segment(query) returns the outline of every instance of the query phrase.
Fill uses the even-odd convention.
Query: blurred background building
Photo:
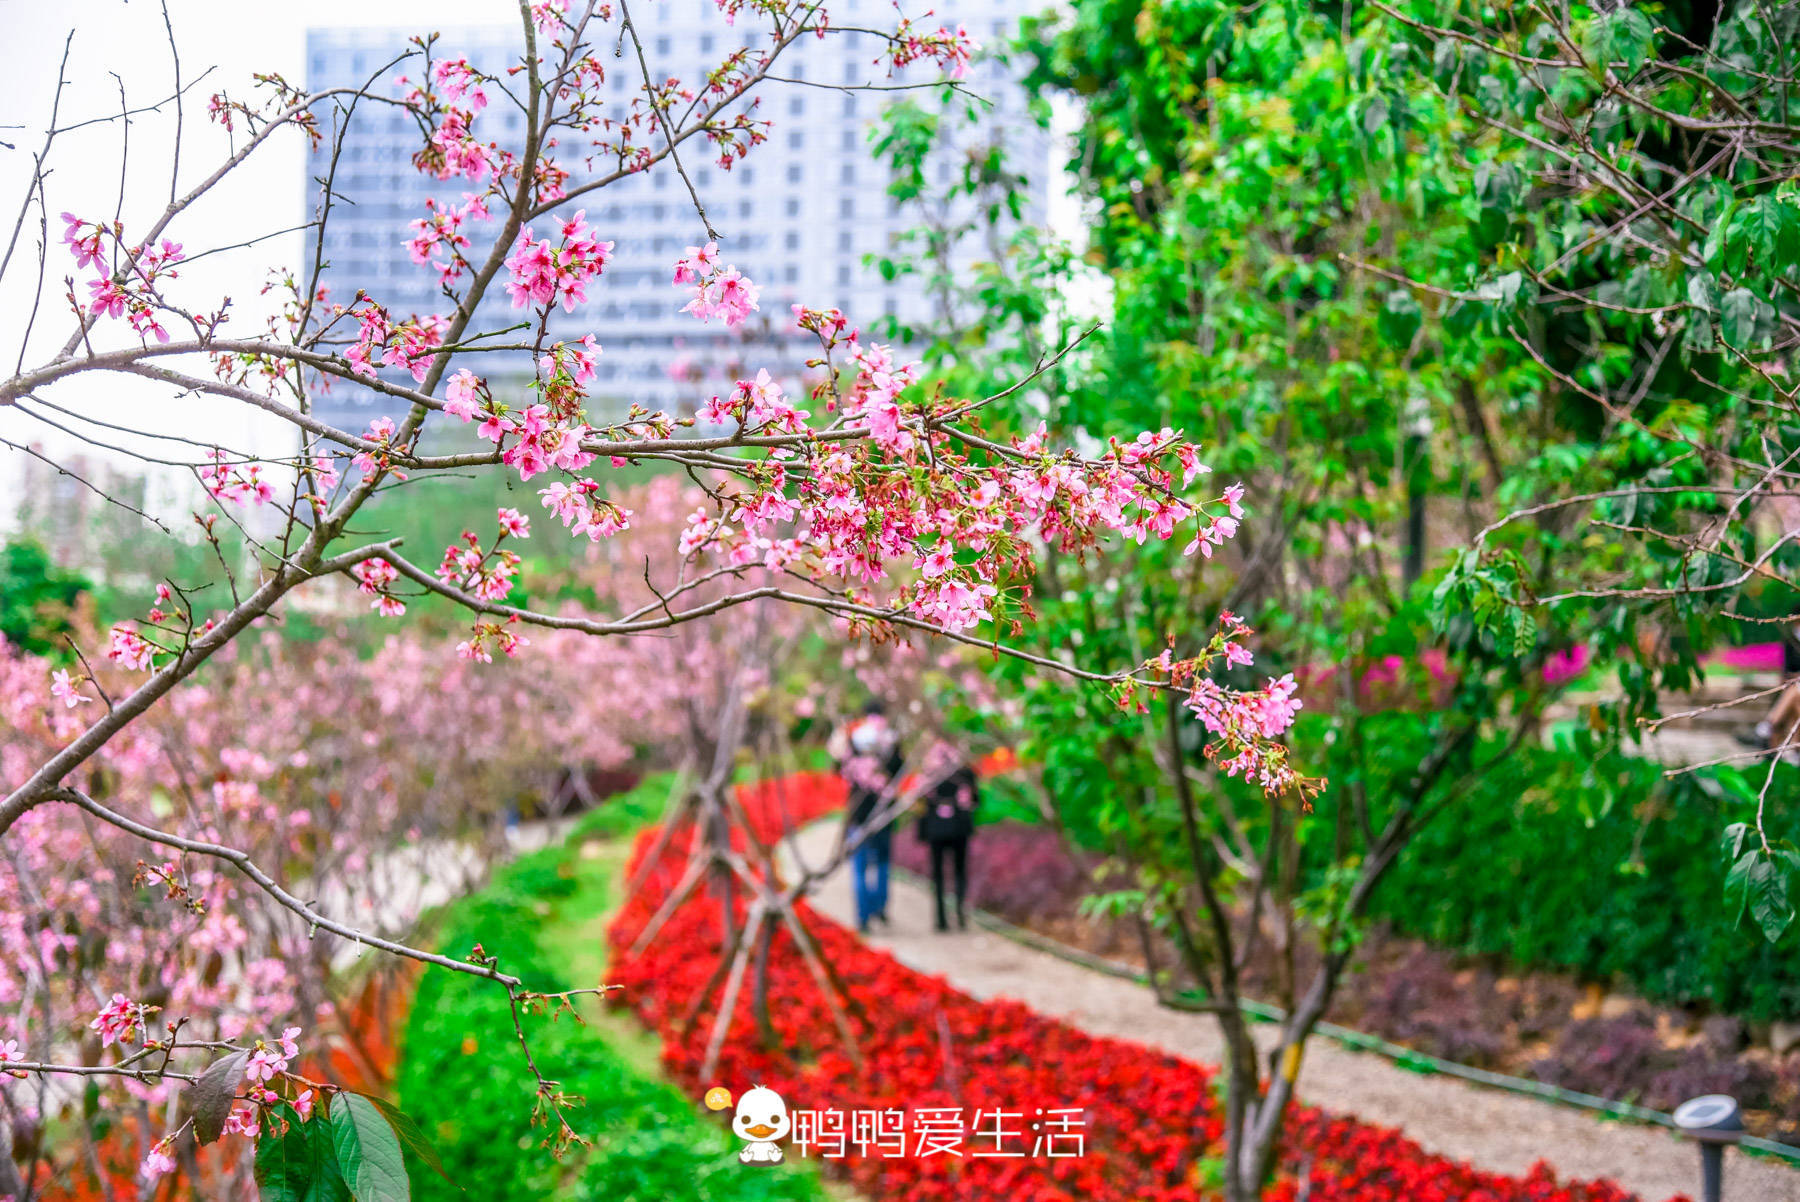
[[[760,313],[734,331],[680,313],[689,292],[671,285],[673,263],[705,234],[681,177],[666,163],[571,202],[616,250],[586,306],[551,318],[552,336],[575,338],[594,332],[603,347],[594,418],[622,415],[632,402],[677,413],[761,367],[793,380],[817,342],[792,332],[791,304],[839,308],[864,329],[883,316],[918,322],[934,311],[924,272],[886,280],[868,258],[888,251],[898,233],[921,224],[918,210],[904,210],[889,195],[890,168],[876,158],[869,134],[883,108],[909,98],[937,111],[935,93],[844,88],[924,81],[928,66],[891,80],[875,62],[880,48],[874,37],[850,34],[803,40],[787,50],[774,73],[806,83],[764,82],[757,117],[772,122],[768,140],[726,173],[700,138],[684,144],[682,160],[721,239],[722,256],[762,287]],[[405,244],[429,197],[460,204],[466,180],[439,181],[414,169],[410,159],[422,140],[417,122],[397,107],[364,103],[355,111],[334,180],[335,203],[321,251],[332,299],[347,303],[361,286],[398,316],[446,310],[433,270],[413,265]],[[1049,174],[1049,136],[1030,117],[1015,69],[984,55],[965,82],[994,105],[951,137],[958,150],[1001,143],[1010,168],[1030,180],[1022,223],[1044,224]],[[667,0],[639,18],[645,53],[653,75],[696,82],[753,34],[725,24],[711,0]],[[306,84],[312,89],[365,85],[405,48],[404,31],[319,29],[308,32]],[[919,23],[962,23],[983,46],[1004,45],[1033,6],[1028,0],[974,0]],[[517,58],[517,30],[497,27],[446,32],[438,54],[463,54],[478,70],[501,76]],[[392,402],[340,384],[316,403],[322,418],[358,429]],[[475,128],[484,137],[516,145],[523,118],[496,94]],[[617,59],[601,44],[608,71],[605,87],[624,107],[641,81],[630,47]],[[528,318],[495,286],[479,310],[475,330],[498,330]],[[832,15],[840,25],[893,23],[893,8],[874,0],[850,0]],[[305,184],[309,214],[316,208],[331,149],[329,138],[309,159]],[[952,253],[957,276],[993,253],[984,240],[969,238]],[[482,373],[492,378],[530,371],[521,352],[502,367],[489,358]],[[953,155],[939,155],[930,170],[933,188],[951,181]],[[616,39],[611,25],[595,41]]]

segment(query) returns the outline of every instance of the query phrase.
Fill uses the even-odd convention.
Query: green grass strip
[[[418,1120],[438,1149],[452,1183],[427,1171],[414,1173],[415,1197],[425,1202],[462,1198],[588,1202],[777,1202],[818,1202],[829,1196],[813,1169],[800,1165],[750,1169],[736,1162],[737,1141],[660,1073],[658,1042],[626,1015],[583,1005],[584,1026],[567,1017],[527,1019],[533,1052],[543,1072],[588,1101],[570,1120],[593,1144],[558,1163],[541,1146],[544,1131],[529,1124],[534,1084],[522,1061],[505,995],[490,984],[442,970],[423,974],[404,1032],[396,1082],[399,1105]],[[660,817],[671,781],[657,776],[585,816],[566,840],[504,865],[486,888],[449,906],[440,920],[438,946],[444,955],[465,956],[477,941],[530,986],[548,992],[596,985],[605,970],[604,928],[623,882],[631,834]]]

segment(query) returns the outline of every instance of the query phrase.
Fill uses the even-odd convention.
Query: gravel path
[[[1320,1038],[1310,1043],[1300,1085],[1305,1101],[1403,1130],[1428,1150],[1496,1172],[1523,1174],[1537,1159],[1547,1159],[1564,1178],[1610,1178],[1652,1202],[1678,1194],[1699,1195],[1698,1155],[1694,1146],[1661,1129],[1600,1119],[1586,1112],[1449,1078],[1408,1072],[1375,1055],[1351,1052]],[[942,978],[975,998],[1009,997],[1092,1034],[1134,1040],[1192,1060],[1217,1063],[1222,1052],[1212,1019],[1164,1009],[1146,987],[1087,970],[984,930],[939,935],[931,931],[929,892],[896,880],[890,905],[893,929],[872,931],[867,940],[918,971]],[[1727,1150],[1725,1202],[1800,1202],[1800,1171]],[[849,926],[854,921],[848,874],[841,872],[822,883],[811,901],[820,912]],[[827,859],[836,829],[831,822],[815,824],[798,836],[804,860],[817,864]]]

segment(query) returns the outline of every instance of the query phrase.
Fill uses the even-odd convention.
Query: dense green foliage
[[[534,1055],[545,1074],[587,1101],[574,1117],[591,1144],[558,1163],[539,1148],[544,1132],[530,1125],[534,1081],[521,1060],[505,993],[467,976],[432,971],[422,977],[406,1027],[396,1086],[402,1109],[422,1116],[450,1179],[414,1170],[415,1195],[421,1199],[504,1198],[518,1202],[674,1202],[678,1200],[814,1200],[823,1196],[815,1174],[801,1169],[746,1169],[736,1161],[737,1141],[656,1071],[654,1055],[635,1028],[589,1012],[585,1027],[571,1018],[526,1017]],[[656,776],[626,795],[610,799],[582,820],[567,840],[502,867],[485,889],[448,907],[438,944],[446,955],[464,955],[478,942],[508,970],[544,992],[595,985],[596,979],[574,979],[576,957],[603,950],[603,920],[614,904],[628,835],[661,815],[670,781]],[[593,840],[613,840],[596,855]]]
[[[1195,977],[1229,994],[1234,947],[1223,914],[1250,915],[1317,943],[1329,978],[1352,954],[1371,901],[1457,943],[1641,979],[1647,989],[1773,1014],[1782,1002],[1750,980],[1793,915],[1787,870],[1800,862],[1742,780],[1707,805],[1685,803],[1670,840],[1582,836],[1589,811],[1605,830],[1703,789],[1615,757],[1668,692],[1691,685],[1708,646],[1740,637],[1754,596],[1800,560],[1792,538],[1800,427],[1785,364],[1800,328],[1800,209],[1793,204],[1792,5],[1512,9],[1423,0],[1393,6],[1176,0],[1079,0],[1024,31],[1036,86],[1080,106],[1073,166],[1089,220],[1081,255],[1025,234],[1001,242],[973,288],[939,306],[948,318],[926,343],[934,366],[960,395],[995,396],[983,416],[1001,434],[1045,423],[1066,441],[1171,425],[1206,442],[1206,491],[1242,479],[1249,520],[1212,561],[1180,558],[1180,544],[1110,549],[1103,560],[1048,553],[1035,583],[1038,650],[1113,668],[1204,646],[1225,608],[1257,628],[1256,665],[1229,683],[1296,671],[1312,717],[1295,763],[1331,782],[1319,809],[1242,793],[1208,768],[1192,718],[1156,705],[1142,714],[1017,663],[997,667],[1023,702],[1032,758],[1065,829],[1135,869],[1138,885],[1115,902],[1170,931]],[[927,248],[1003,212],[1004,162],[971,150],[945,198],[920,196],[935,121],[902,111],[881,139],[896,167],[895,197],[921,214]],[[1431,909],[1432,865],[1488,854],[1479,837],[1509,820],[1578,858],[1564,931],[1518,877],[1473,879],[1459,917]],[[1558,698],[1544,665],[1577,645],[1594,654],[1614,698],[1592,709],[1572,757],[1539,749],[1542,715]],[[1681,871],[1682,899],[1712,915],[1684,942],[1660,926],[1669,899],[1629,873],[1650,853],[1699,852]],[[1087,332],[1082,296],[1099,297],[1100,329],[1037,375],[1045,354]],[[1230,1196],[1254,1197],[1263,1179],[1250,1163]],[[1261,1082],[1231,1084],[1254,1107]],[[1491,926],[1518,920],[1516,947]],[[1679,983],[1682,955],[1704,964]],[[1555,864],[1520,852],[1522,870]]]
[[[1793,935],[1769,944],[1720,900],[1719,831],[1738,810],[1736,792],[1746,786],[1736,773],[1664,779],[1659,765],[1632,757],[1565,746],[1523,749],[1475,782],[1453,820],[1427,825],[1381,884],[1370,903],[1370,917],[1454,951],[1501,956],[1511,967],[1563,969],[1658,1000],[1710,1008],[1757,1020],[1790,1019],[1800,1012],[1800,963],[1793,957]],[[1423,737],[1410,716],[1395,713],[1369,730],[1381,750],[1369,788],[1391,787],[1385,777],[1404,772],[1420,753]],[[1320,799],[1307,830],[1309,870],[1322,881],[1345,792],[1334,788]],[[1295,743],[1327,772],[1349,774],[1352,765],[1324,744],[1325,722],[1302,720]],[[1636,798],[1631,804],[1595,805],[1608,794]],[[1800,833],[1786,814],[1775,821],[1782,834]]]
[[[0,545],[0,638],[33,654],[61,657],[67,655],[71,617],[79,599],[92,588],[81,574],[58,567],[41,544],[27,539]]]

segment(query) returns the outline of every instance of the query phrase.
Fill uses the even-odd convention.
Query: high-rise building
[[[920,224],[920,216],[889,198],[890,168],[876,158],[869,134],[884,107],[908,97],[938,110],[937,97],[890,87],[933,78],[924,63],[892,78],[876,64],[880,42],[870,35],[838,34],[793,44],[753,95],[761,97],[755,116],[770,121],[769,139],[726,173],[700,138],[684,144],[682,162],[720,236],[721,256],[761,286],[760,311],[736,331],[702,323],[680,311],[690,291],[672,285],[673,263],[706,235],[681,176],[666,162],[570,202],[616,250],[584,306],[550,319],[553,337],[595,335],[603,346],[595,418],[618,416],[632,403],[678,412],[761,367],[792,380],[817,341],[792,333],[792,303],[839,308],[863,328],[885,315],[927,323],[935,311],[923,271],[887,280],[867,258],[890,252],[896,235]],[[433,271],[411,263],[406,243],[428,197],[460,204],[468,180],[436,181],[410,163],[423,138],[417,122],[398,106],[358,104],[332,178],[335,200],[321,250],[333,299],[347,302],[360,286],[397,314],[441,312],[448,308]],[[993,103],[979,120],[952,135],[955,146],[1003,144],[1009,168],[1030,180],[1024,223],[1043,223],[1048,184],[1048,136],[1028,117],[1024,92],[1010,68],[985,56],[971,68],[966,87]],[[756,35],[726,22],[711,0],[664,0],[637,15],[643,48],[653,76],[690,82]],[[308,88],[374,85],[399,90],[383,66],[405,48],[405,32],[313,29],[308,36]],[[1004,44],[1035,5],[1026,0],[969,0],[920,24],[962,24],[984,45]],[[516,28],[449,30],[439,43],[438,55],[462,55],[484,73],[503,74],[520,54]],[[591,38],[608,69],[604,89],[624,107],[643,84],[629,42],[613,57],[620,30],[608,23]],[[385,404],[371,392],[338,385],[316,407],[323,417],[359,428]],[[494,96],[476,132],[516,146],[523,119],[513,106]],[[893,23],[895,10],[881,0],[847,0],[832,8],[834,25]],[[528,317],[496,286],[482,304],[474,330],[498,330]],[[328,136],[308,162],[309,211],[315,211],[334,139]],[[955,247],[950,266],[959,271],[992,254],[985,240],[970,237]],[[929,169],[934,187],[950,182],[954,155],[939,155]],[[507,366],[523,375],[530,368],[515,354]],[[491,358],[481,374],[506,374]]]

